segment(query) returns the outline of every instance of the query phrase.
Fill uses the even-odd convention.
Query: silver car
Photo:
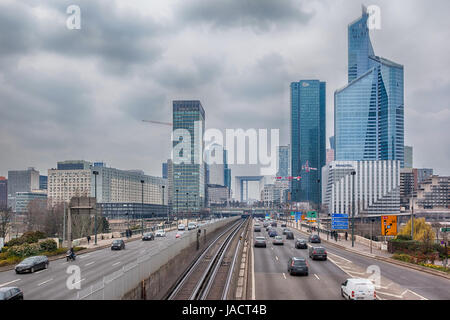
[[[273,239],[273,244],[276,245],[284,245],[284,241],[282,237],[280,236],[275,236],[274,241]]]

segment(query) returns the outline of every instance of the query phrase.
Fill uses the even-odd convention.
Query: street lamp
[[[187,222],[189,222],[189,194],[187,191],[186,196],[187,196],[186,199],[186,207],[187,215],[188,219],[187,217]]]
[[[373,225],[375,221],[375,220],[373,217],[371,220],[372,224],[371,225],[371,236],[370,249],[370,253],[372,253],[372,249],[373,233]]]
[[[144,185],[145,181],[144,180],[140,180],[141,184],[142,188],[141,187],[142,193],[141,191],[142,196],[141,200],[141,233],[143,237],[144,232],[143,215],[144,199]]]
[[[100,173],[97,171],[93,171],[94,178],[95,182],[95,199],[96,207],[94,221],[95,236],[95,240],[94,244],[97,245],[97,175]]]
[[[163,184],[162,189],[162,199],[163,211],[164,209],[165,203],[164,199],[165,187]],[[169,211],[167,211],[167,220],[169,223]]]
[[[178,206],[178,194],[179,190],[177,188],[176,190],[176,210],[177,220],[179,219]]]
[[[354,247],[354,226],[355,220],[354,222],[355,216],[355,189],[354,191],[355,185],[355,181],[356,171],[352,171],[351,173],[352,177],[352,194],[353,192],[352,199],[352,247]]]
[[[411,240],[414,240],[414,195],[411,199]]]

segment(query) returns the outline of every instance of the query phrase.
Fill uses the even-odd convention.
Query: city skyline
[[[0,90],[0,94],[4,99],[0,109],[5,121],[1,128],[0,176],[7,176],[7,171],[33,166],[43,173],[59,159],[81,159],[104,160],[113,166],[128,169],[142,169],[150,175],[160,175],[160,165],[169,157],[170,129],[139,123],[143,119],[167,121],[171,116],[171,100],[192,98],[201,100],[208,108],[206,127],[227,128],[280,128],[280,145],[287,145],[289,133],[289,93],[286,85],[301,78],[318,78],[327,82],[327,137],[333,135],[333,92],[347,82],[346,65],[347,24],[360,16],[361,2],[287,2],[286,6],[258,13],[237,7],[240,14],[230,21],[225,21],[218,10],[212,10],[209,17],[202,16],[198,7],[202,1],[185,2],[183,13],[169,4],[156,4],[166,15],[162,18],[156,13],[144,9],[138,14],[129,7],[122,8],[122,17],[114,13],[115,3],[101,2],[97,4],[81,3],[83,26],[78,32],[65,29],[65,5],[44,4],[41,10],[53,12],[51,16],[39,15],[25,4],[4,6],[1,14],[8,16],[9,29],[18,30],[14,41],[25,45],[11,47],[4,38],[0,60],[4,79],[9,81]],[[448,28],[434,28],[436,22],[448,23],[443,14],[449,6],[447,2],[437,2],[430,8],[422,2],[404,2],[371,1],[382,9],[382,29],[370,32],[377,54],[402,62],[408,70],[405,76],[405,144],[414,146],[414,167],[432,167],[438,175],[450,174],[446,159],[450,154],[446,136],[445,124],[450,118],[447,105],[449,81],[445,72],[448,62],[441,54],[446,45],[440,39],[448,38]],[[118,24],[136,45],[115,55],[102,47],[96,48],[80,38],[95,39],[95,30],[112,30]],[[247,172],[256,173],[260,167],[232,166],[233,176]],[[417,17],[408,18],[412,11],[426,17],[432,13],[435,18],[420,26]],[[29,33],[34,41],[25,42],[22,33],[31,30],[34,21],[41,27]],[[149,45],[147,41],[160,39],[170,34],[158,49]],[[442,48],[433,53],[439,63],[427,59],[428,48]],[[30,18],[29,23],[13,18],[22,13]],[[415,28],[414,39],[400,36]],[[72,52],[71,41],[79,41],[79,49]],[[173,22],[180,16],[186,24],[182,26]],[[55,32],[43,37],[50,26]],[[183,40],[187,34],[194,46]],[[209,43],[203,52],[197,47]],[[261,3],[266,8],[273,8],[273,4]],[[221,9],[234,10],[224,3]],[[182,47],[185,57],[176,53]],[[417,49],[417,40],[425,44]],[[111,19],[97,19],[101,14]],[[276,35],[279,40],[266,41]],[[433,37],[429,37],[429,30],[433,28]],[[210,33],[202,32],[203,25]],[[89,77],[80,77],[88,71]],[[307,66],[299,60],[309,61]],[[176,62],[176,66],[170,66],[169,62]],[[141,49],[143,53],[132,53]]]

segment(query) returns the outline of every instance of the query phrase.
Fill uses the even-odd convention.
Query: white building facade
[[[400,213],[400,175],[401,165],[400,161],[390,160],[384,160],[382,161],[333,161],[322,168],[322,204],[327,206],[329,214],[338,213],[351,215],[353,202],[355,207],[355,215],[362,214],[366,214],[373,215],[378,214],[387,215]],[[353,177],[352,172],[357,172]]]

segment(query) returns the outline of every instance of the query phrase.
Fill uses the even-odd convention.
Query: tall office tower
[[[47,190],[48,186],[48,177],[46,176],[40,175],[39,180],[39,189],[42,190]]]
[[[8,197],[8,189],[7,191],[8,180],[4,177],[0,177],[0,210],[2,210],[7,209],[8,205],[7,203]]]
[[[165,179],[169,178],[168,177],[168,163],[166,162],[164,163],[162,163],[162,177]]]
[[[15,201],[17,192],[30,192],[34,190],[39,190],[39,172],[33,168],[29,168],[26,170],[8,171],[8,207],[11,207],[15,213]]]
[[[228,151],[224,149],[224,177],[225,185],[228,189],[229,194],[229,198],[231,198],[231,168],[229,168],[228,163]]]
[[[279,146],[278,149],[278,167],[277,176],[279,177],[283,177],[285,178],[290,176],[289,173],[290,165],[289,167],[290,157],[289,152],[290,146]]]
[[[291,186],[292,200],[296,202],[308,202],[316,204],[320,204],[321,198],[321,189],[320,185],[321,175],[321,169],[326,163],[326,139],[325,135],[326,121],[326,83],[318,80],[301,80],[303,81],[291,83],[291,168],[292,176],[296,177],[301,176],[300,181],[296,180],[292,181]]]
[[[335,92],[335,138],[336,148],[335,157],[337,161],[386,160],[399,160],[404,167],[404,69],[402,65],[374,55],[367,25],[368,15],[363,7],[363,14],[361,18],[350,24],[348,34],[349,64],[348,68],[349,84],[343,88]]]
[[[329,138],[330,146],[331,149],[335,150],[335,137],[333,136]]]
[[[206,169],[203,157],[204,143],[203,138],[203,134],[205,126],[205,112],[200,101],[173,101],[173,124],[174,136],[179,132],[190,133],[190,143],[183,143],[183,138],[174,137],[176,141],[173,141],[173,150],[178,154],[172,154],[173,166],[173,187],[174,191],[173,196],[173,201],[174,211],[176,214],[197,213],[205,206],[206,178]],[[180,148],[179,144],[183,144],[188,150]],[[186,159],[184,162],[180,163],[181,158]]]
[[[404,168],[413,168],[413,147],[411,146],[405,146],[404,149]]]
[[[225,186],[225,159],[224,148],[220,144],[214,143],[209,146],[205,152],[205,159],[207,163],[208,173],[207,183],[212,185],[216,185]]]
[[[168,198],[167,196],[169,208],[170,212],[172,212],[173,202],[172,204],[173,196],[173,163],[171,159],[168,159],[167,162],[167,187]]]

